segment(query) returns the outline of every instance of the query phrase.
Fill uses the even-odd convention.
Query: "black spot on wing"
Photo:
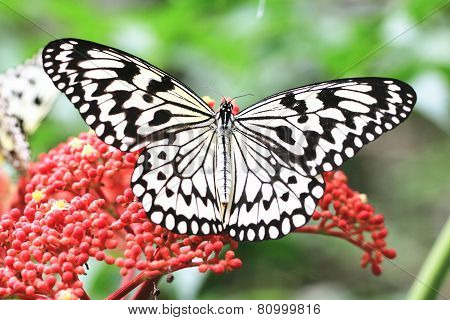
[[[292,92],[288,92],[280,101],[281,102],[279,103],[288,108],[291,108],[295,105],[296,101],[294,94]]]
[[[166,188],[166,193],[167,197],[170,197],[168,198],[173,197],[171,196],[175,193],[167,187]]]
[[[295,175],[292,176],[291,175],[288,179],[287,183],[289,184],[293,184],[297,183],[297,177],[296,179]]]
[[[321,90],[317,95],[317,99],[318,99],[324,103],[325,108],[333,107],[337,107],[337,104],[342,100],[346,100],[335,95],[335,92],[339,89],[331,88],[326,88],[328,89]]]
[[[16,98],[21,99],[23,94],[23,92],[19,91],[12,91],[12,95],[18,97]]]
[[[34,104],[36,104],[38,106],[42,104],[42,99],[40,97],[36,96],[34,100]]]
[[[150,121],[148,123],[149,126],[158,126],[166,123],[169,122],[173,115],[170,111],[166,110],[162,109],[164,110],[159,110],[154,113],[154,118]]]
[[[318,144],[318,142],[321,137],[321,135],[314,131],[306,131],[304,132],[306,143],[307,141],[308,146],[305,150],[304,157],[307,161],[314,160],[316,157],[316,152],[315,148]]]
[[[165,152],[163,151],[162,151],[158,154],[158,158],[162,160],[166,160],[167,156]]]
[[[153,100],[153,98],[150,94],[146,93],[143,95],[143,100],[148,103],[151,103]]]
[[[162,171],[158,172],[157,177],[157,179],[163,181],[161,180],[165,180],[167,179],[166,175],[162,172],[160,172]]]
[[[299,123],[304,123],[308,121],[308,116],[304,114],[300,116],[297,121]]]
[[[278,126],[273,128],[273,129],[276,133],[277,137],[282,140],[282,141],[291,145],[295,145],[295,141],[292,137],[292,131],[289,127],[285,126]]]
[[[332,134],[332,130],[337,127],[336,126],[340,122],[330,118],[320,118],[320,124],[323,129],[323,131],[322,138],[333,144],[335,143],[335,140]]]
[[[136,107],[131,107],[133,108],[123,109],[123,112],[125,112],[125,118],[127,119],[127,123],[124,130],[124,134],[129,137],[135,137],[137,134],[137,130],[136,123],[137,121],[141,115],[141,111],[140,109]]]
[[[296,103],[292,109],[296,111],[296,112],[300,114],[304,114],[307,110],[306,102],[304,100],[300,100],[296,102]]]
[[[297,100],[296,101],[295,96],[292,92],[288,92],[280,101],[280,104],[290,109],[292,109],[298,113],[301,114],[305,113],[307,110],[306,104],[304,100]]]
[[[353,130],[357,129],[356,128],[355,119],[356,115],[355,113],[341,108],[340,110],[343,115],[344,115],[345,121],[346,122],[344,122],[347,127]]]
[[[192,201],[192,194],[188,194],[190,195],[183,195],[183,197],[187,205],[190,206]]]
[[[174,85],[171,79],[167,76],[163,76],[161,80],[162,81],[152,80],[150,81],[147,87],[147,91],[152,94],[155,94],[159,92],[164,92],[169,91],[174,89]]]

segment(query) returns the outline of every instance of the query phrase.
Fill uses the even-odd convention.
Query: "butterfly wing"
[[[321,176],[304,176],[270,149],[258,139],[240,130],[235,130],[232,137],[233,162],[235,185],[233,192],[233,202],[230,213],[225,219],[228,233],[238,241],[254,241],[281,238],[297,228],[307,223],[313,213],[318,201],[323,194],[325,186]]]
[[[0,93],[0,147],[1,155],[18,170],[25,171],[30,160],[30,154],[29,147],[24,130],[18,118],[10,113],[9,106],[6,99],[3,98]]]
[[[22,171],[26,169],[30,160],[30,151],[26,136],[32,134],[37,128],[42,120],[49,112],[57,96],[58,92],[43,70],[42,65],[41,54],[40,52],[24,63],[14,68],[9,69],[0,75],[0,92],[1,98],[0,105],[0,152],[13,166]]]
[[[215,122],[214,113],[208,105],[180,82],[157,68],[140,59],[119,50],[86,41],[73,39],[56,40],[47,45],[43,52],[44,68],[59,89],[63,91],[77,108],[86,122],[104,142],[125,151],[135,151],[144,148],[139,157],[131,180],[132,192],[138,197],[149,217],[152,221],[178,233],[203,234],[217,233],[223,230],[215,192],[214,171],[215,143]]]
[[[244,110],[236,116],[234,123],[237,129],[261,141],[264,145],[293,166],[296,170],[304,175],[314,176],[323,172],[333,170],[339,166],[347,159],[353,156],[367,143],[374,140],[383,133],[392,129],[408,117],[416,101],[416,94],[410,86],[398,80],[379,78],[356,78],[331,81],[294,89],[273,95]]]
[[[41,54],[40,52],[33,57],[17,67],[9,69],[0,75],[0,92],[6,100],[7,107],[10,113],[18,118],[22,123],[24,131],[28,134],[32,134],[36,130],[40,123],[50,110],[59,93],[43,70]]]
[[[202,235],[213,234],[223,231],[222,220],[216,195],[216,187],[214,179],[215,171],[216,132],[208,126],[191,129],[188,133],[175,131],[166,133],[163,139],[149,144],[139,157],[132,177],[131,184],[134,194],[138,197],[149,217],[153,222],[182,235],[186,233]]]
[[[78,110],[86,122],[104,142],[123,151],[137,151],[159,137],[167,130],[214,123],[214,113],[207,104],[180,82],[157,68],[138,58],[119,50],[91,42],[77,39],[63,39],[50,42],[43,51],[44,68],[58,89],[65,93]]]

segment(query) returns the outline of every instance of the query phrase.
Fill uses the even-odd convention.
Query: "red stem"
[[[37,294],[32,294],[30,295],[18,293],[14,295],[21,300],[49,300],[49,298],[48,297]]]
[[[163,276],[168,273],[178,271],[178,270],[195,266],[199,266],[196,264],[190,263],[188,264],[181,265],[169,271],[162,272],[158,270],[152,271],[143,271],[130,281],[121,286],[121,287],[106,298],[106,300],[119,300],[126,296],[129,293],[136,288],[141,284],[146,281],[151,282],[156,282]]]
[[[107,297],[106,300],[120,300],[142,283],[147,280],[149,280],[148,276],[147,276],[145,271],[143,271],[133,279],[127,283],[122,286],[117,290]]]
[[[134,270],[130,270],[127,274],[128,275],[123,276],[121,280],[120,287],[121,287],[131,281],[135,276],[135,272]]]
[[[360,241],[354,239],[349,237],[345,233],[341,231],[329,230],[324,230],[317,227],[319,226],[304,226],[300,228],[295,230],[296,233],[320,234],[323,235],[332,236],[347,240],[348,241],[358,247],[367,252],[372,250],[372,248],[371,248]]]
[[[84,300],[91,300],[91,299],[84,289],[83,290],[83,296],[79,299]]]
[[[117,290],[105,299],[107,300],[117,300],[121,299],[145,281],[152,282],[151,279],[146,271],[143,271],[131,280],[125,283]],[[154,259],[158,256],[159,252],[159,246],[155,251],[153,255]],[[155,275],[159,273],[158,271]]]
[[[132,300],[148,300],[149,298],[153,296],[153,291],[155,287],[155,286],[161,277],[162,276],[158,276],[150,280],[145,281],[133,297]]]

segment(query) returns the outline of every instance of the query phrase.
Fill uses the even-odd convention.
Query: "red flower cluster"
[[[177,235],[149,221],[140,203],[135,199],[128,185],[138,153],[126,154],[106,145],[92,133],[82,133],[78,138],[74,138],[41,156],[38,162],[31,165],[27,176],[20,179],[15,202],[7,204],[2,196],[3,209],[0,213],[0,297],[16,297],[26,299],[89,299],[78,276],[86,273],[89,258],[118,266],[123,279],[122,284],[108,299],[120,299],[126,297],[135,288],[140,287],[133,298],[148,298],[152,289],[161,276],[188,267],[197,267],[200,272],[210,271],[220,273],[240,268],[243,262],[234,255],[238,244],[226,235],[200,236]],[[387,248],[384,240],[387,234],[382,215],[375,214],[372,206],[367,204],[364,196],[349,188],[345,175],[341,172],[324,174],[327,185],[325,193],[313,218],[318,224],[299,228],[295,232],[324,234],[343,238],[364,250],[361,266],[371,265],[374,274],[380,274],[383,257],[395,258],[395,251]],[[6,184],[6,180],[0,176],[0,184]],[[9,189],[0,185],[0,192]],[[213,107],[213,102],[206,102]]]
[[[15,193],[15,187],[11,182],[7,173],[1,170],[1,167],[0,170],[0,214],[8,209],[9,204],[11,203]],[[0,161],[1,163],[1,158]]]
[[[346,175],[341,171],[325,173],[326,189],[324,195],[320,201],[318,207],[313,216],[313,220],[318,220],[319,224],[303,226],[295,231],[297,232],[310,233],[319,233],[342,238],[361,248],[364,252],[361,261],[361,266],[366,268],[370,263],[373,274],[380,275],[382,271],[381,266],[384,257],[391,259],[396,258],[396,253],[394,249],[388,249],[385,239],[388,233],[384,223],[384,217],[380,214],[375,214],[375,210],[373,206],[367,203],[367,197],[353,190],[349,187]]]
[[[125,154],[106,145],[93,134],[81,135],[41,156],[38,163],[32,165],[29,171],[30,178],[23,186],[23,202],[14,204],[15,208],[1,215],[0,220],[0,297],[15,295],[24,298],[87,298],[82,282],[78,280],[78,276],[86,273],[86,264],[90,258],[120,267],[122,277],[128,277],[138,271],[142,273],[123,285],[111,298],[121,298],[140,284],[152,281],[162,275],[184,268],[196,266],[202,272],[209,270],[216,273],[221,273],[241,267],[242,263],[234,254],[237,244],[227,236],[221,235],[203,237],[178,235],[151,223],[147,218],[141,204],[137,202],[128,186],[137,154]]]

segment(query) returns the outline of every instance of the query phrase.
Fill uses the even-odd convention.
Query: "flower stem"
[[[372,248],[366,244],[351,237],[350,237],[345,233],[340,231],[332,230],[325,230],[318,227],[320,226],[314,225],[312,226],[304,226],[295,230],[294,232],[299,233],[317,234],[329,236],[336,237],[343,239],[351,243],[356,246],[365,251],[371,250]]]
[[[84,300],[91,300],[90,297],[84,289],[83,292],[84,292],[82,297],[79,299]]]
[[[118,290],[114,292],[105,299],[108,300],[119,300],[126,296],[126,295],[134,289],[148,279],[145,272],[144,271],[127,283],[119,288]]]
[[[157,277],[145,281],[138,290],[132,299],[133,300],[147,300],[151,298],[155,299],[154,293],[153,293],[155,286],[161,277]]]
[[[449,218],[440,233],[426,259],[420,271],[407,296],[407,299],[414,300],[423,300],[434,299],[438,295],[442,296],[438,291],[448,273],[450,266],[450,218]]]

